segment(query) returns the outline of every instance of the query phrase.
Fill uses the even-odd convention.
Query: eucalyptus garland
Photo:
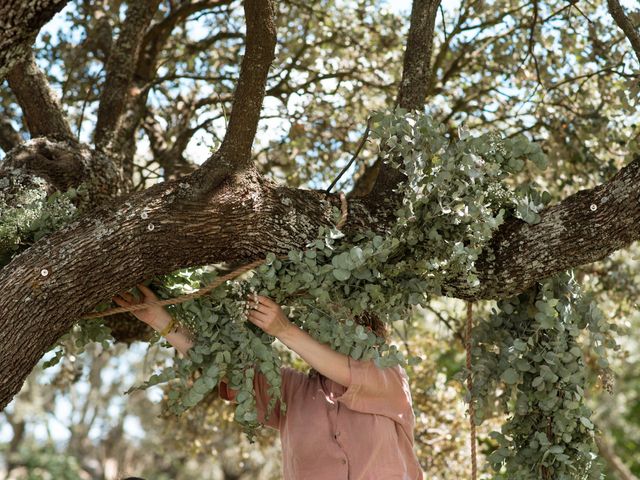
[[[404,363],[403,354],[354,321],[355,316],[367,310],[374,311],[388,322],[406,318],[410,305],[427,304],[432,294],[441,294],[445,281],[464,275],[471,288],[479,285],[474,264],[493,232],[502,222],[507,209],[527,217],[543,206],[534,203],[528,191],[513,193],[503,181],[510,171],[522,167],[528,156],[542,166],[545,159],[541,151],[524,139],[506,140],[494,134],[475,138],[468,135],[454,143],[447,143],[443,129],[426,116],[397,111],[393,113],[381,113],[373,117],[373,134],[382,141],[385,158],[406,173],[408,180],[402,184],[402,203],[396,211],[397,221],[384,238],[369,231],[354,236],[349,242],[337,241],[345,235],[334,228],[319,227],[318,238],[307,245],[305,251],[291,250],[286,261],[278,260],[273,252],[267,255],[265,263],[243,280],[228,282],[207,296],[175,306],[172,313],[193,330],[197,340],[188,357],[177,361],[175,365],[152,377],[142,388],[176,378],[181,378],[181,387],[169,391],[169,409],[177,414],[201,401],[226,373],[232,388],[238,388],[236,418],[249,432],[257,426],[253,388],[254,365],[265,374],[273,390],[272,403],[279,397],[279,360],[270,346],[274,339],[245,321],[243,309],[245,296],[250,292],[267,295],[286,308],[291,320],[315,338],[356,359],[372,359],[381,367]],[[160,295],[171,296],[177,294],[170,287],[185,281],[174,276],[160,280],[168,289]],[[194,289],[206,282],[195,279]],[[199,377],[193,382],[188,381],[195,375]]]
[[[258,424],[253,387],[254,372],[261,371],[270,383],[270,413],[280,395],[280,357],[271,337],[245,319],[245,297],[252,292],[268,296],[281,305],[293,323],[336,350],[357,359],[370,359],[381,367],[420,361],[419,357],[406,359],[401,351],[354,321],[361,312],[375,311],[385,323],[410,318],[409,309],[415,305],[426,306],[433,297],[446,293],[446,283],[463,278],[470,292],[481,285],[474,264],[481,254],[492,256],[488,244],[496,229],[511,215],[533,224],[539,220],[538,212],[549,202],[549,195],[532,182],[517,182],[528,161],[543,170],[547,160],[540,148],[521,135],[508,139],[494,132],[474,137],[463,131],[455,141],[447,138],[444,127],[426,115],[399,110],[377,113],[372,118],[372,134],[379,141],[381,157],[405,173],[407,179],[398,186],[402,200],[395,213],[396,221],[383,237],[367,230],[347,239],[339,229],[319,226],[317,238],[300,250],[290,250],[285,261],[268,252],[263,265],[233,281],[227,281],[203,297],[166,308],[194,333],[195,344],[185,358],[180,358],[131,391],[167,382],[167,407],[169,413],[180,414],[212,393],[224,375],[238,392],[235,419],[252,438]],[[496,398],[500,409],[511,416],[500,432],[492,433],[497,447],[489,458],[498,478],[597,478],[590,412],[584,403],[585,377],[581,332],[587,330],[601,368],[607,370],[605,348],[615,347],[611,327],[594,303],[585,301],[570,273],[562,273],[513,298],[500,300],[488,319],[482,321],[473,331],[474,387],[465,400],[477,402],[475,423],[480,423],[492,406],[489,399]],[[215,268],[185,269],[153,279],[160,298],[174,297],[210,283],[219,275]],[[334,207],[335,222],[341,213]]]
[[[498,301],[489,318],[474,328],[473,367],[474,388],[471,394],[476,406],[475,424],[480,424],[492,408],[491,402],[496,392],[500,410],[510,416],[500,431],[490,434],[498,443],[498,448],[491,453],[489,460],[497,475],[493,478],[558,479],[601,478],[600,465],[596,462],[595,447],[593,440],[594,426],[590,419],[592,411],[585,405],[586,371],[580,337],[586,328],[595,347],[592,352],[606,376],[609,365],[604,355],[606,347],[617,348],[611,334],[613,329],[594,302],[582,295],[571,273],[565,272],[534,286],[520,295]]]

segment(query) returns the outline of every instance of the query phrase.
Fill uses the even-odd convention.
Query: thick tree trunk
[[[225,176],[217,186],[211,186],[213,195],[194,199],[189,176],[176,181],[166,182],[132,195],[109,208],[103,208],[43,239],[15,258],[0,273],[0,350],[5,353],[0,360],[0,408],[4,407],[21,387],[23,380],[49,347],[69,329],[75,319],[115,293],[146,279],[180,268],[229,261],[246,262],[263,257],[270,251],[281,254],[295,248],[302,248],[316,236],[318,225],[330,223],[331,206],[340,207],[338,197],[311,190],[299,190],[281,186],[259,176],[253,168],[238,175]],[[496,261],[480,261],[480,291],[469,291],[462,281],[445,286],[449,295],[467,299],[490,298],[518,293],[537,280],[567,268],[600,259],[640,237],[640,192],[636,187],[640,179],[640,162],[638,158],[608,183],[591,190],[582,191],[545,210],[538,225],[529,225],[517,219],[509,220],[495,237]],[[347,236],[368,227],[382,234],[389,225],[379,219],[389,218],[389,211],[369,211],[364,198],[349,201],[348,219],[344,229]]]

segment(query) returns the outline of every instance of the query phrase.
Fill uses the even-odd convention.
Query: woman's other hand
[[[156,305],[152,305],[146,308],[132,311],[133,315],[156,330],[162,330],[171,321],[171,316],[163,306]],[[157,296],[149,288],[142,284],[136,285],[145,297],[141,300],[136,300],[134,296],[128,292],[122,292],[112,297],[113,301],[120,306],[125,307],[137,304],[145,303],[159,300]]]
[[[290,329],[295,328],[284,313],[279,305],[269,298],[264,296],[251,294],[247,296],[248,319],[254,324],[270,335],[275,337],[279,337]]]
[[[258,295],[250,295],[246,297],[249,310],[247,319],[267,333],[276,337],[285,345],[302,357],[308,364],[323,375],[348,388],[351,383],[351,376],[348,356],[334,350],[328,345],[322,343],[312,337],[308,333],[292,324],[277,303],[267,297]]]

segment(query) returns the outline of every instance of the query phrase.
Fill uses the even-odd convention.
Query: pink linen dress
[[[423,474],[413,449],[415,420],[407,374],[401,366],[379,368],[371,361],[359,361],[349,357],[351,384],[347,388],[320,374],[308,375],[288,367],[282,367],[282,397],[286,403],[286,414],[280,414],[280,400],[266,422],[265,413],[269,401],[268,384],[265,376],[256,369],[254,380],[258,420],[268,426],[279,430],[282,444],[283,476],[284,480],[423,480]],[[221,389],[221,398],[226,397]]]

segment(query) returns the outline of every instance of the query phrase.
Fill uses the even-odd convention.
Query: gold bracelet
[[[176,318],[172,316],[171,320],[167,326],[159,332],[160,335],[164,337],[169,334],[174,327],[176,323]]]

